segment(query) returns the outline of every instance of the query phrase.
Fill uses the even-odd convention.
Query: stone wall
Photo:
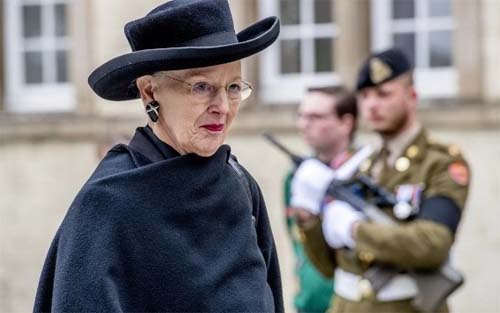
[[[0,312],[26,312],[31,311],[40,270],[52,238],[74,196],[93,170],[97,160],[97,154],[93,142],[68,142],[44,141],[42,142],[23,142],[0,145],[0,293]]]

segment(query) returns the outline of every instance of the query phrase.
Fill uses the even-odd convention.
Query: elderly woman
[[[33,311],[103,312],[124,311],[146,312],[155,311],[191,312],[196,311],[268,312],[283,311],[281,284],[277,255],[265,205],[257,183],[233,158],[229,147],[223,143],[241,103],[251,93],[251,85],[242,79],[240,59],[256,53],[273,43],[279,32],[279,21],[274,17],[265,19],[236,34],[227,0],[173,0],[156,8],[143,18],[127,23],[125,32],[133,51],[105,63],[90,75],[89,84],[98,95],[108,100],[125,100],[141,98],[149,120],[147,126],[138,128],[129,145],[118,145],[109,152],[74,200],[50,248],[42,273]]]

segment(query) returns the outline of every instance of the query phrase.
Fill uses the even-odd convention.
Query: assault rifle
[[[330,184],[327,190],[326,195],[348,203],[354,208],[364,214],[367,218],[373,222],[386,225],[394,225],[398,224],[392,218],[379,208],[379,206],[389,207],[394,207],[397,203],[395,195],[386,190],[377,184],[368,176],[357,173],[349,179],[343,180],[334,179]],[[412,305],[418,310],[424,312],[434,312],[439,309],[449,295],[459,288],[463,284],[464,279],[461,273],[452,267],[449,263],[445,263],[437,270],[430,271],[408,272],[414,278],[418,288],[418,293],[412,301]],[[376,264],[368,269],[363,276],[369,280],[374,291],[376,293],[389,283],[395,276],[402,272],[400,269],[382,264]],[[291,159],[295,166],[299,166],[305,158],[293,153],[279,142],[271,133],[264,133],[263,136]],[[373,203],[369,202],[359,194],[366,194],[367,191],[375,195]]]

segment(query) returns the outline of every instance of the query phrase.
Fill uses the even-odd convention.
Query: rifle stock
[[[413,306],[420,309],[423,312],[436,312],[445,301],[447,297],[460,287],[464,283],[464,279],[461,273],[448,264],[446,264],[436,271],[425,273],[413,273],[419,292],[419,293],[412,301]]]

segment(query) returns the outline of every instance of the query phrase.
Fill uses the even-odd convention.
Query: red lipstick
[[[207,129],[207,130],[215,132],[219,132],[223,130],[224,128],[224,124],[206,124],[208,125],[203,125],[202,127]]]

